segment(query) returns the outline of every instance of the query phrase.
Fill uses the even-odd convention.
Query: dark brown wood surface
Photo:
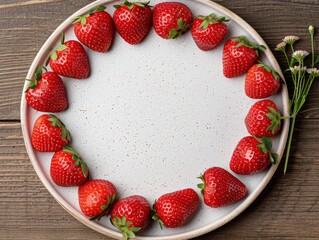
[[[20,124],[20,101],[24,79],[34,57],[44,42],[59,24],[71,14],[92,1],[86,0],[0,0],[0,239],[110,239],[86,227],[71,216],[58,205],[41,183],[32,167],[25,149]],[[297,122],[288,173],[284,176],[282,163],[271,182],[258,198],[245,212],[229,223],[217,230],[198,238],[202,240],[209,239],[319,239],[319,83],[315,82],[307,102]],[[217,2],[233,11],[245,20],[259,32],[272,50],[284,35],[298,35],[303,39],[298,45],[300,49],[309,50],[307,28],[310,23],[319,28],[319,0],[286,0],[282,1],[272,0],[226,0]],[[274,52],[283,70],[286,66],[284,59],[279,53]],[[315,45],[319,48],[319,37]]]

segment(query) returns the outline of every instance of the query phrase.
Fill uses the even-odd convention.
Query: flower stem
[[[292,141],[294,130],[295,123],[296,119],[296,116],[293,116],[292,119],[290,129],[288,141],[287,146],[285,160],[284,170],[284,174],[286,174],[288,164],[290,153]]]

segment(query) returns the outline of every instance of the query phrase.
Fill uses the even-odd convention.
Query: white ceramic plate
[[[88,79],[78,80],[64,78],[70,105],[67,111],[56,115],[65,123],[73,138],[72,146],[79,151],[83,159],[88,163],[92,177],[111,180],[118,189],[121,197],[137,194],[145,196],[151,203],[162,194],[188,187],[196,188],[199,174],[209,167],[219,166],[229,170],[229,160],[238,141],[247,134],[244,124],[244,118],[254,101],[245,96],[243,88],[244,76],[233,79],[226,79],[222,73],[222,43],[217,49],[207,52],[200,51],[193,41],[190,32],[175,40],[162,40],[153,29],[142,43],[134,46],[126,44],[117,33],[111,52],[100,54],[87,49],[90,60],[92,73]],[[154,223],[146,231],[139,233],[139,239],[187,239],[204,234],[221,226],[235,217],[251,204],[271,179],[278,165],[277,163],[267,171],[253,176],[236,176],[248,186],[249,194],[243,201],[217,209],[209,208],[202,203],[198,211],[189,223],[177,229],[161,229]],[[99,222],[90,222],[80,211],[77,199],[77,188],[59,188],[50,180],[49,169],[51,153],[39,153],[33,150],[30,137],[34,121],[41,113],[33,110],[27,105],[23,93],[21,108],[22,127],[26,146],[30,159],[40,179],[59,204],[80,221],[96,231],[115,238],[121,238],[121,234],[117,232],[106,217]],[[214,12],[220,15],[225,15],[231,20],[228,24],[229,32],[227,38],[238,35],[246,35],[252,40],[266,46],[265,42],[249,25],[236,15],[222,6],[207,0],[181,1],[187,4],[195,16],[200,14],[205,15]],[[110,15],[114,10],[113,5],[119,1],[101,0],[90,4],[74,14],[59,26],[45,43],[34,60],[26,78],[30,79],[38,65],[43,65],[51,52],[58,44],[62,32],[66,32],[66,40],[75,39],[71,23],[76,17],[101,4],[105,4]],[[285,121],[281,134],[274,139],[274,151],[282,157],[287,135],[289,122]],[[288,97],[286,86],[282,86],[281,92],[272,97],[283,113],[287,115]],[[261,59],[281,72],[272,52],[267,48]],[[160,1],[152,0],[153,6]]]

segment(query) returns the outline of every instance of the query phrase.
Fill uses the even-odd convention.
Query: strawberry
[[[84,48],[79,42],[72,40],[64,42],[64,35],[62,33],[61,44],[52,54],[49,58],[47,63],[49,63],[52,70],[56,73],[63,76],[77,79],[81,79],[89,77],[90,71],[89,60]]]
[[[140,231],[144,229],[148,225],[150,218],[151,209],[149,204],[147,200],[143,197],[138,195],[132,195],[134,196],[127,197],[120,200],[113,206],[111,213],[111,222],[117,229],[123,233],[124,239],[131,239],[136,238],[135,233]]]
[[[110,182],[106,180],[97,179],[93,179],[88,181],[82,185],[78,188],[78,195],[80,208],[84,215],[90,218],[90,220],[99,220],[108,213],[108,212],[113,205],[117,197],[118,193],[116,187]]]
[[[63,149],[55,153],[52,158],[50,168],[50,174],[53,181],[59,186],[67,187],[78,186],[82,185],[83,183],[87,181],[89,174],[88,167],[86,163],[81,159],[79,154],[72,148],[68,146],[64,146]]]
[[[270,153],[272,146],[272,142],[271,138],[265,137],[258,138],[252,136],[248,136],[241,139],[237,145],[233,153],[229,166],[232,171],[238,174],[246,175],[250,175],[258,173],[264,171],[271,164],[269,163],[275,164],[278,157],[277,153]]]
[[[120,35],[127,43],[132,44],[136,44],[142,41],[147,34],[150,30],[152,25],[152,12],[148,2],[143,3],[141,2],[134,2],[132,3],[126,0],[125,0],[123,4],[119,5],[114,5],[115,9],[113,16],[114,21],[117,31]]]
[[[27,103],[33,108],[38,111],[45,112],[60,112],[64,110],[68,107],[68,101],[64,84],[62,80],[58,75],[53,72],[47,72],[43,73],[42,67],[38,67],[36,71],[34,80],[29,80],[29,85],[26,91],[25,95]]]
[[[196,192],[193,189],[189,188],[162,195],[153,205],[153,210],[152,219],[158,221],[162,229],[163,225],[169,228],[175,228],[183,225],[190,217],[194,213],[198,206],[199,202],[199,198]]]
[[[155,5],[153,11],[153,25],[156,32],[159,36],[165,39],[174,39],[178,37],[188,31],[191,27],[193,21],[193,17],[192,13],[188,7],[184,4],[177,2],[163,2]]]
[[[224,22],[230,21],[224,17],[219,17],[215,14],[213,13],[207,16],[197,16],[194,20],[191,30],[192,36],[196,44],[201,50],[206,51],[213,49],[224,39],[226,35],[228,30],[227,26]]]
[[[62,149],[62,147],[70,143],[71,141],[71,137],[69,132],[66,128],[64,124],[54,115],[50,114],[46,114],[39,117],[34,124],[31,139],[32,145],[37,151],[44,152],[56,152]]]
[[[274,94],[279,90],[280,86],[280,78],[279,74],[270,67],[269,66],[262,63],[260,63],[252,66],[249,70],[246,76],[245,81],[245,92],[247,96],[251,98],[256,99],[266,98]]]
[[[91,10],[87,13],[83,15],[78,17],[74,22],[74,32],[79,41],[86,46],[94,51],[101,52],[107,52],[110,48],[113,42],[115,30],[114,31],[114,26],[112,18],[109,13],[105,12],[106,7],[102,5],[97,8]]]
[[[235,37],[230,39],[225,43],[223,51],[223,72],[225,77],[230,78],[236,77],[241,75],[247,72],[257,59],[259,55],[259,51],[264,51],[265,47],[254,42],[250,42],[245,36]]]
[[[246,186],[238,179],[224,169],[219,167],[213,167],[206,170],[202,176],[198,177],[204,182],[197,185],[201,190],[202,196],[203,194],[204,203],[208,206],[215,208],[225,206],[240,200],[246,196],[247,192]]]
[[[272,137],[277,134],[280,129],[281,125],[281,115],[276,105],[273,101],[269,100],[262,100],[255,103],[250,109],[248,113],[245,118],[245,124],[248,131],[251,135],[258,137],[266,136],[268,137]]]

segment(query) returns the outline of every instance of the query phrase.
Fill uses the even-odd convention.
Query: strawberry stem
[[[141,227],[135,227],[131,225],[134,224],[130,221],[127,221],[127,220],[126,216],[123,216],[122,219],[118,217],[111,219],[111,223],[123,234],[123,238],[127,240],[128,239],[132,239],[136,238],[135,233],[141,230]]]
[[[201,28],[205,30],[210,24],[218,23],[218,22],[222,23],[223,22],[227,22],[231,20],[227,19],[225,19],[227,18],[223,16],[221,17],[218,16],[214,13],[209,14],[211,15],[205,16],[201,16],[203,15],[197,16],[198,19],[205,20],[201,23],[200,28]]]
[[[191,25],[192,24],[188,24],[184,22],[182,18],[180,18],[177,20],[177,24],[178,28],[173,28],[170,30],[168,39],[174,39],[178,37],[186,32],[190,29]]]
[[[94,8],[87,12],[86,14],[78,16],[73,22],[73,24],[75,24],[79,22],[82,24],[80,25],[85,25],[87,21],[87,18],[93,14],[97,12],[103,12],[106,8],[106,6],[102,5],[96,8]]]
[[[115,202],[116,198],[117,198],[117,194],[113,194],[113,195],[108,197],[108,201],[107,204],[103,205],[100,207],[102,211],[101,213],[97,215],[90,218],[89,220],[92,221],[96,220],[99,221],[103,216],[107,215],[109,211]]]
[[[61,138],[69,141],[69,142],[71,141],[71,137],[70,133],[66,128],[65,126],[60,119],[58,119],[55,115],[51,114],[48,114],[49,117],[51,117],[47,120],[50,121],[52,126],[56,127],[61,128],[62,131]]]
[[[150,1],[146,2],[129,2],[128,0],[124,0],[124,3],[122,4],[113,5],[114,8],[116,9],[122,6],[126,6],[130,9],[133,9],[134,5],[141,7],[145,7],[145,6],[149,5]]]

